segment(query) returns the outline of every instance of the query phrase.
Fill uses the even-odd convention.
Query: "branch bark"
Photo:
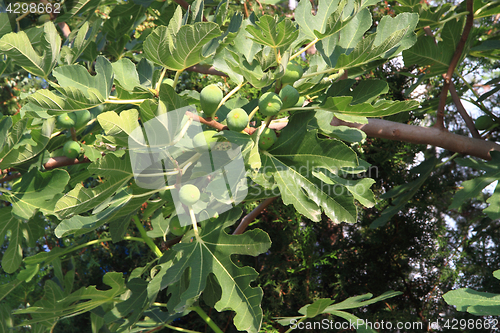
[[[346,126],[359,129],[366,133],[368,136],[386,139],[402,141],[417,144],[427,144],[440,147],[458,153],[478,157],[487,160],[491,159],[489,152],[493,150],[500,151],[500,146],[496,143],[479,139],[462,136],[445,131],[435,127],[423,127],[410,125],[379,119],[369,119],[368,124],[361,124],[344,122],[334,117],[331,123],[332,126]]]
[[[243,233],[251,222],[254,221],[257,216],[270,204],[278,197],[272,197],[274,198],[270,198],[266,199],[262,202],[253,210],[243,218],[238,226],[233,233],[233,235],[238,235]]]
[[[437,120],[434,126],[443,130],[445,129],[444,124],[444,110],[446,103],[447,96],[453,74],[460,58],[462,56],[463,50],[473,24],[474,15],[473,8],[473,0],[466,0],[466,5],[468,13],[467,15],[466,22],[462,35],[451,60],[448,70],[444,77],[445,81],[441,92],[439,104],[437,112]]]
[[[203,65],[195,65],[186,69],[187,71],[198,72],[196,73],[206,74],[215,75],[223,77],[227,77],[227,74],[224,73],[215,69],[213,66]]]
[[[474,122],[465,109],[455,88],[453,82],[452,82],[449,87],[450,93],[452,97],[453,101],[457,108],[457,109],[465,122],[469,130],[474,138],[481,139],[481,136],[475,126]]]

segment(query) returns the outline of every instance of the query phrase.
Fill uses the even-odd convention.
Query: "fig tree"
[[[248,124],[249,118],[248,114],[244,110],[240,108],[235,108],[237,109],[234,109],[228,113],[226,118],[227,120],[227,124],[228,128],[232,131],[240,132],[244,130],[247,126]]]
[[[279,96],[281,99],[283,104],[282,106],[283,110],[285,108],[293,107],[299,100],[300,96],[297,90],[293,86],[289,85],[287,85],[280,90]]]
[[[302,107],[305,101],[305,97],[304,96],[300,96],[300,97],[298,101],[294,106],[297,107]]]
[[[68,129],[75,126],[75,125],[77,121],[77,117],[75,113],[73,112],[69,113],[66,113],[62,114],[57,117],[57,125],[63,128]]]
[[[269,128],[265,128],[260,137],[259,142],[259,148],[263,150],[267,150],[275,143],[277,138],[274,130],[273,130]]]
[[[175,216],[171,218],[169,226],[169,229],[172,234],[176,236],[181,236],[185,234],[189,228],[189,225],[183,226],[180,225],[180,220],[177,214]]]
[[[76,120],[75,127],[78,128],[79,128],[87,124],[91,117],[91,115],[89,111],[87,110],[79,110],[81,111],[76,111],[72,113],[76,114]]]
[[[493,119],[488,115],[482,115],[476,119],[475,124],[476,129],[481,130],[485,130],[491,127],[494,123]]]
[[[287,64],[286,70],[284,75],[281,79],[282,84],[289,84],[293,83],[301,78],[303,74],[303,69],[297,62],[293,61]]]
[[[263,115],[268,116],[273,116],[278,114],[282,107],[282,102],[280,98],[276,93],[272,92],[267,92],[260,97],[259,100],[258,107],[259,105],[259,110]]]
[[[166,78],[164,79],[163,79],[162,83],[165,84],[167,84],[173,87],[173,85],[174,81],[170,78]]]
[[[180,190],[179,191],[179,198],[181,202],[187,206],[190,206],[197,202],[200,198],[200,192],[198,188],[194,185],[190,184],[185,184],[187,185],[182,186]]]
[[[48,14],[42,14],[44,15],[40,15],[37,20],[39,22],[37,23],[43,24],[49,21],[50,21],[50,15]]]
[[[76,158],[80,155],[81,151],[81,148],[78,142],[71,140],[67,142],[66,142],[63,147],[63,152],[65,156],[72,159]]]
[[[160,190],[159,193],[159,197],[163,200],[169,201],[173,199],[172,198],[169,190]]]
[[[217,132],[212,130],[208,130],[208,131],[201,132],[195,135],[193,139],[193,145],[195,150],[200,153],[203,153],[207,151],[207,148],[211,148],[215,142],[217,142],[218,138],[213,136],[218,133]]]
[[[201,107],[204,113],[208,117],[212,117],[215,115],[217,108],[219,104],[223,98],[223,93],[219,87],[214,84],[209,85],[203,88],[200,94],[200,101]]]

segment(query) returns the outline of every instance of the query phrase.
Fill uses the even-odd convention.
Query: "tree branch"
[[[475,127],[474,122],[465,109],[455,88],[453,82],[452,82],[449,87],[450,93],[452,97],[453,101],[471,133],[474,138],[481,139],[481,136]]]
[[[215,69],[213,66],[205,65],[195,65],[186,69],[186,70],[203,74],[217,75],[223,77],[227,77],[227,74],[224,73]]]
[[[243,218],[238,226],[233,233],[233,235],[238,235],[243,233],[251,222],[254,221],[257,216],[270,204],[278,197],[273,197],[271,198],[266,199],[262,202],[253,210]]]
[[[466,0],[466,5],[468,13],[467,15],[466,22],[462,35],[451,60],[448,70],[444,77],[445,81],[441,92],[439,104],[437,112],[437,120],[434,126],[441,129],[445,129],[444,124],[444,110],[446,103],[447,96],[453,74],[460,58],[462,56],[463,50],[473,24],[474,15],[473,8],[473,0]]]
[[[368,136],[386,139],[402,141],[417,144],[426,144],[440,147],[458,153],[478,157],[487,160],[491,159],[489,152],[493,150],[500,151],[500,145],[493,142],[459,135],[448,132],[435,127],[423,127],[410,125],[379,119],[369,119],[368,124],[349,123],[340,120],[334,117],[331,123],[332,126],[346,126],[359,129],[366,133]]]

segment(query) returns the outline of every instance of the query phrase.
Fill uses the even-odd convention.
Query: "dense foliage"
[[[495,316],[500,315],[497,255],[500,184],[488,192],[483,189],[498,180],[499,146],[498,74],[500,5],[498,1],[466,0],[458,4],[412,0],[381,2],[374,0],[300,1],[292,12],[283,1],[217,1],[103,0],[41,1],[35,6],[0,0],[0,70],[3,80],[0,137],[1,206],[0,213],[0,327],[2,331],[53,332],[149,332],[172,329],[265,332],[306,328],[316,331],[325,318],[332,327],[363,332],[396,331],[380,322],[418,323],[425,330],[454,331],[452,319],[463,332],[495,330]],[[466,100],[478,108],[475,125],[460,100]],[[372,327],[360,324],[363,320],[380,325]],[[482,85],[481,95],[472,85]]]

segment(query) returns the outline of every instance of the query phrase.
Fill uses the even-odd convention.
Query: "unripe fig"
[[[476,129],[481,130],[485,130],[491,127],[494,123],[494,122],[490,116],[488,115],[482,115],[476,119],[475,124]]]
[[[267,92],[260,97],[259,100],[258,107],[259,105],[259,110],[263,115],[268,116],[273,116],[278,114],[282,107],[282,102],[279,96],[273,92]]]
[[[50,15],[48,14],[42,14],[44,15],[40,15],[37,20],[39,22],[37,23],[43,24],[49,21],[50,21]]]
[[[275,143],[277,138],[274,130],[273,130],[269,128],[265,128],[261,135],[259,139],[259,148],[263,150],[267,150]]]
[[[282,106],[283,110],[285,108],[293,107],[299,100],[300,96],[297,90],[293,86],[289,85],[287,85],[280,90],[279,96],[281,99],[283,104]]]
[[[182,186],[179,192],[179,198],[181,202],[187,206],[190,206],[197,202],[200,198],[200,192],[198,188],[194,185],[190,184],[185,184],[187,185]]]
[[[91,117],[91,115],[89,111],[87,110],[82,110],[73,112],[76,116],[76,122],[75,127],[78,128],[79,128],[87,124]]]
[[[75,125],[77,121],[77,117],[75,113],[73,112],[69,113],[66,113],[62,114],[57,117],[57,123],[60,127],[68,129],[75,126]]]
[[[200,153],[203,153],[207,151],[207,148],[211,148],[215,142],[217,142],[218,138],[213,136],[218,133],[217,132],[212,130],[208,130],[208,131],[201,132],[195,135],[193,139],[193,145],[195,150]]]
[[[287,63],[287,67],[284,75],[281,79],[282,84],[288,84],[293,83],[301,78],[303,74],[303,70],[301,66],[297,63],[294,61]]]
[[[217,108],[219,104],[223,98],[223,93],[219,87],[214,84],[208,86],[203,88],[200,94],[200,101],[201,107],[204,113],[208,117],[212,117],[215,115]]]
[[[234,109],[228,113],[226,118],[227,120],[227,124],[228,128],[232,131],[240,132],[244,130],[247,126],[248,124],[249,118],[248,114],[244,110],[240,108],[235,108],[237,109]]]
[[[180,220],[178,216],[176,215],[170,220],[169,229],[172,234],[176,236],[181,236],[185,233],[186,233],[189,228],[189,225],[183,226],[180,225]]]
[[[74,141],[71,140],[71,141],[66,142],[63,147],[63,152],[65,156],[72,159],[76,158],[80,155],[81,151],[81,148],[78,142]]]

